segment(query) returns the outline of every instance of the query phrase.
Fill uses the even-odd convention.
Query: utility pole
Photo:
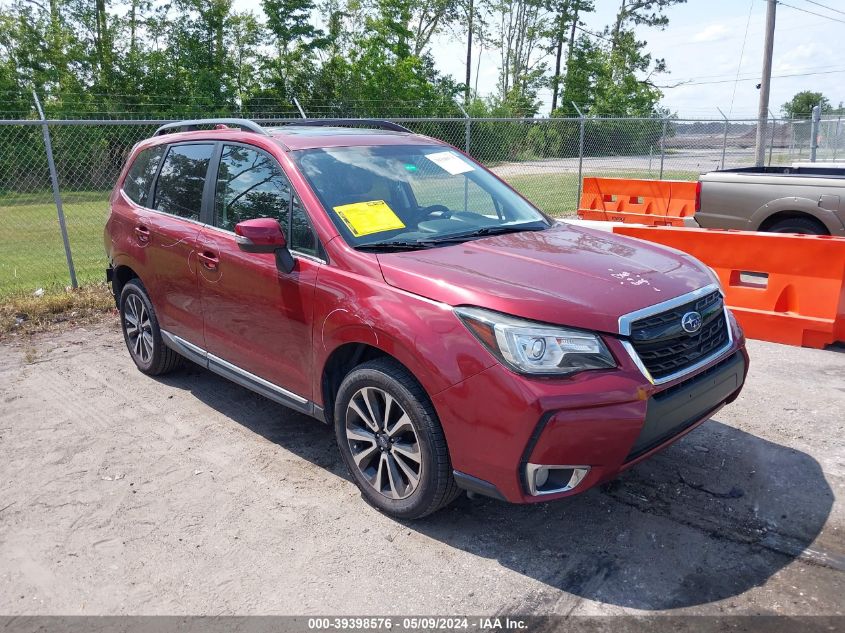
[[[474,4],[473,0],[468,0],[468,25],[466,63],[466,74],[465,87],[464,104],[468,106],[470,101],[471,93],[470,87],[471,77],[472,49],[473,24],[474,10]]]
[[[758,121],[756,133],[756,166],[763,167],[765,160],[767,117],[769,106],[770,87],[772,66],[776,10],[776,0],[767,0],[766,25],[766,30],[762,74],[760,88],[758,115]]]

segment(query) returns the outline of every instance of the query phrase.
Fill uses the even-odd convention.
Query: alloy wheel
[[[140,297],[134,293],[126,297],[124,312],[124,325],[130,349],[135,357],[145,364],[152,358],[154,341],[152,331],[152,326],[149,313]]]
[[[409,416],[399,402],[383,389],[376,387],[362,387],[352,396],[347,407],[345,425],[346,435],[353,460],[365,480],[378,492],[388,498],[396,500],[408,498],[419,487],[422,471],[422,460],[418,436]]]

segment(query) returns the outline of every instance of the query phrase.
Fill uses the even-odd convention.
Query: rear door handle
[[[142,225],[136,225],[134,229],[137,239],[141,242],[148,242],[150,239],[150,231],[146,226]]]
[[[198,257],[201,262],[203,266],[209,270],[217,270],[219,261],[217,255],[210,251],[203,251],[198,254]]]

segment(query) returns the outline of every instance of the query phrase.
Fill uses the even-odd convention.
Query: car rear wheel
[[[149,375],[161,375],[176,369],[181,363],[181,357],[174,351],[166,346],[163,341],[155,312],[145,289],[138,279],[134,279],[127,282],[123,287],[120,298],[120,317],[124,338],[131,357],[140,371]]]
[[[336,437],[344,462],[365,499],[380,511],[400,519],[415,519],[431,514],[454,500],[460,492],[454,479],[444,435],[434,410],[424,390],[409,372],[397,362],[383,358],[362,364],[347,375],[341,385],[336,399],[334,416]]]
[[[828,235],[829,233],[823,225],[815,219],[804,217],[796,217],[778,221],[766,229],[767,232],[784,233],[791,233],[815,235]]]

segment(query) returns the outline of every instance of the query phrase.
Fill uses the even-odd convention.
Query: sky
[[[759,95],[756,85],[760,80],[763,54],[766,0],[690,0],[685,4],[668,8],[669,26],[664,30],[642,28],[637,33],[639,39],[648,41],[648,50],[656,57],[665,59],[670,73],[656,77],[656,84],[667,86],[689,81],[679,87],[663,88],[664,98],[662,104],[681,117],[720,119],[719,108],[732,118],[756,118]],[[770,108],[779,117],[780,106],[801,90],[821,91],[835,106],[845,99],[845,0],[816,0],[842,13],[826,10],[807,0],[785,0],[791,7],[780,3],[777,7]],[[447,36],[440,36],[432,46],[435,62],[440,71],[462,81],[465,76],[465,44]],[[498,51],[485,51],[482,56],[478,87],[481,94],[494,92],[498,76]],[[612,22],[620,0],[596,0],[597,11],[585,18],[583,27],[596,33]],[[548,90],[540,94],[544,104],[541,113],[548,113],[550,95]],[[805,10],[837,18],[840,22],[809,14]],[[474,64],[480,51],[476,48],[474,54]],[[803,75],[788,77],[777,75]]]

